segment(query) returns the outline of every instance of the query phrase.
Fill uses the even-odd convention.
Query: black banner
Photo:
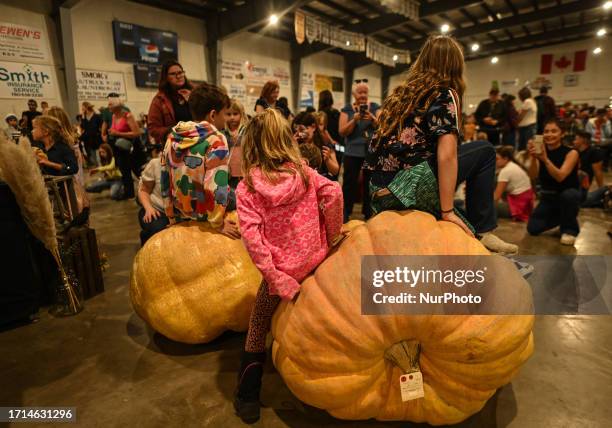
[[[117,21],[113,21],[113,30],[115,54],[116,60],[126,62],[157,65],[162,64],[168,60],[178,58],[178,38],[176,33],[172,32],[148,28],[133,24]]]

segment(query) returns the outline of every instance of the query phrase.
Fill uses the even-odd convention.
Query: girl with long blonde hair
[[[364,168],[372,172],[370,188],[374,212],[412,208],[429,212],[439,219],[454,223],[471,236],[477,234],[483,244],[491,251],[507,254],[517,253],[518,249],[516,245],[506,243],[490,232],[497,227],[497,221],[494,202],[496,153],[492,145],[484,140],[460,145],[461,113],[461,100],[465,91],[463,50],[457,41],[448,36],[433,36],[426,41],[418,57],[411,67],[404,82],[398,86],[384,102],[379,120],[379,127],[370,144]],[[466,180],[466,201],[467,211],[465,218],[454,206],[454,194],[457,185]]]
[[[64,175],[72,175],[78,173],[79,167],[74,152],[70,145],[72,137],[64,128],[59,120],[54,117],[46,115],[42,115],[34,118],[33,123],[32,136],[45,156],[38,156],[38,162],[43,174],[59,176]]]
[[[84,171],[84,163],[85,165],[83,154],[80,147],[80,143],[78,134],[70,122],[68,115],[62,107],[54,106],[49,108],[47,114],[59,120],[65,133],[68,137],[67,141],[74,151],[78,164],[79,169],[75,176],[76,179],[81,186],[85,186]]]
[[[265,340],[274,311],[281,299],[290,300],[299,292],[301,281],[324,260],[335,239],[339,236],[342,223],[342,195],[339,185],[323,177],[303,162],[297,143],[293,138],[288,122],[275,109],[268,109],[254,117],[246,127],[242,141],[243,153],[242,165],[244,178],[236,188],[237,208],[243,241],[253,261],[262,274],[263,278],[251,314],[244,352],[242,358],[234,404],[237,413],[244,422],[251,423],[259,419],[260,408],[259,397],[263,367],[266,355]]]

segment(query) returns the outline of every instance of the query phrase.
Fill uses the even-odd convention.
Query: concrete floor
[[[41,310],[41,320],[37,323],[0,333],[0,365],[2,384],[0,388],[0,406],[77,406],[77,426],[90,427],[170,427],[179,426],[232,427],[244,426],[233,414],[231,401],[244,334],[228,333],[208,345],[194,346],[175,343],[153,332],[133,313],[128,297],[129,275],[133,258],[139,247],[136,203],[132,201],[113,202],[102,195],[94,198],[92,224],[99,237],[102,252],[108,256],[109,267],[105,274],[106,292],[87,302],[85,311],[75,317],[57,320]],[[512,383],[499,390],[482,411],[457,427],[610,427],[612,415],[612,316],[540,316],[535,323],[535,353]],[[355,422],[335,420],[325,412],[302,404],[291,394],[272,365],[268,364],[264,380],[262,418],[255,427],[420,427],[425,426],[407,423]],[[526,235],[525,226],[502,221],[498,231],[500,237],[519,244],[522,254],[612,254],[612,246],[606,233],[612,225],[612,219],[598,210],[584,210],[581,214],[582,231],[575,248],[558,245],[558,236],[551,234],[536,238]]]

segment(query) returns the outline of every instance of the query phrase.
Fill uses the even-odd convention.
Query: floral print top
[[[399,136],[395,135],[378,140],[375,135],[370,143],[366,157],[364,168],[372,171],[372,183],[378,186],[387,186],[393,179],[396,173],[400,170],[409,168],[428,160],[436,154],[438,137],[448,134],[460,135],[457,121],[457,107],[450,90],[444,88],[439,90],[439,94],[424,113],[418,110],[406,118]]]

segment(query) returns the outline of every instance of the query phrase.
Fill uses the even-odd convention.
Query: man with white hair
[[[344,207],[344,222],[348,221],[353,210],[353,206],[357,199],[359,184],[359,174],[362,168],[369,142],[378,124],[379,104],[368,101],[369,89],[367,79],[358,79],[353,83],[352,92],[354,100],[352,104],[346,105],[341,111],[339,122],[339,134],[345,138],[345,145],[343,183]],[[369,189],[369,171],[364,170],[362,188],[363,201],[362,212],[366,220],[371,217],[372,213],[370,206]]]

